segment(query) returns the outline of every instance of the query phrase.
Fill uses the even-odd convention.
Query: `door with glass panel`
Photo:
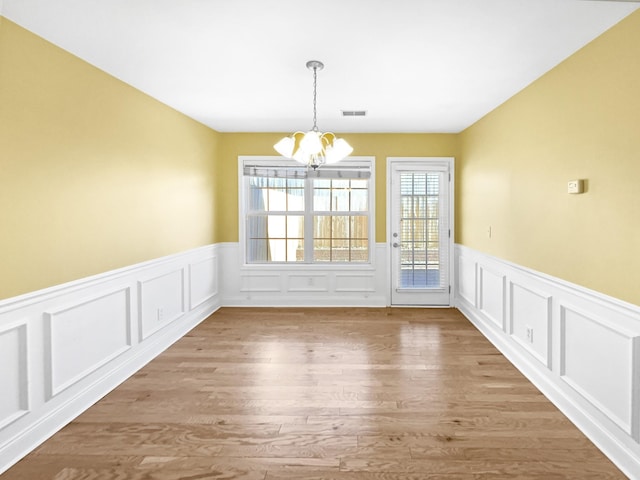
[[[391,266],[391,305],[450,306],[451,255],[452,251],[451,226],[451,199],[452,189],[450,181],[452,166],[452,159],[424,159],[420,161],[408,161],[389,159],[390,189],[389,235]]]

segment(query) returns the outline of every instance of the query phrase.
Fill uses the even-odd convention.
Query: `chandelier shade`
[[[283,156],[315,169],[323,165],[336,163],[345,158],[352,153],[353,149],[345,140],[337,137],[331,132],[320,132],[317,126],[317,109],[316,105],[317,91],[317,71],[325,66],[320,61],[309,61],[306,68],[313,69],[314,75],[313,108],[313,128],[306,132],[299,131],[282,139],[274,145],[274,149]]]

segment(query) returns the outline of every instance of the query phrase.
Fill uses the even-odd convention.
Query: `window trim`
[[[351,156],[340,162],[339,166],[348,166],[363,168],[368,166],[370,173],[368,194],[369,210],[368,218],[369,254],[369,262],[318,262],[314,263],[294,262],[248,263],[246,257],[246,221],[247,203],[244,170],[245,164],[256,165],[272,165],[274,161],[283,166],[301,166],[298,162],[279,156],[238,156],[238,212],[239,238],[241,269],[288,270],[310,269],[319,270],[370,270],[375,269],[376,246],[375,235],[375,221],[376,217],[375,210],[376,199],[375,192],[375,156]]]

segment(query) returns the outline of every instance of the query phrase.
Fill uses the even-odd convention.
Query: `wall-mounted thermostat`
[[[568,193],[571,194],[579,194],[584,193],[584,182],[581,178],[577,180],[572,180],[568,182]]]

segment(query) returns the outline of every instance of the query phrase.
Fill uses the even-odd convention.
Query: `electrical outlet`
[[[534,335],[533,328],[530,326],[526,326],[526,337],[529,342],[529,343],[533,343],[534,339]]]
[[[157,309],[157,318],[158,322],[162,322],[163,320],[163,314],[164,316],[163,308],[159,307]]]

